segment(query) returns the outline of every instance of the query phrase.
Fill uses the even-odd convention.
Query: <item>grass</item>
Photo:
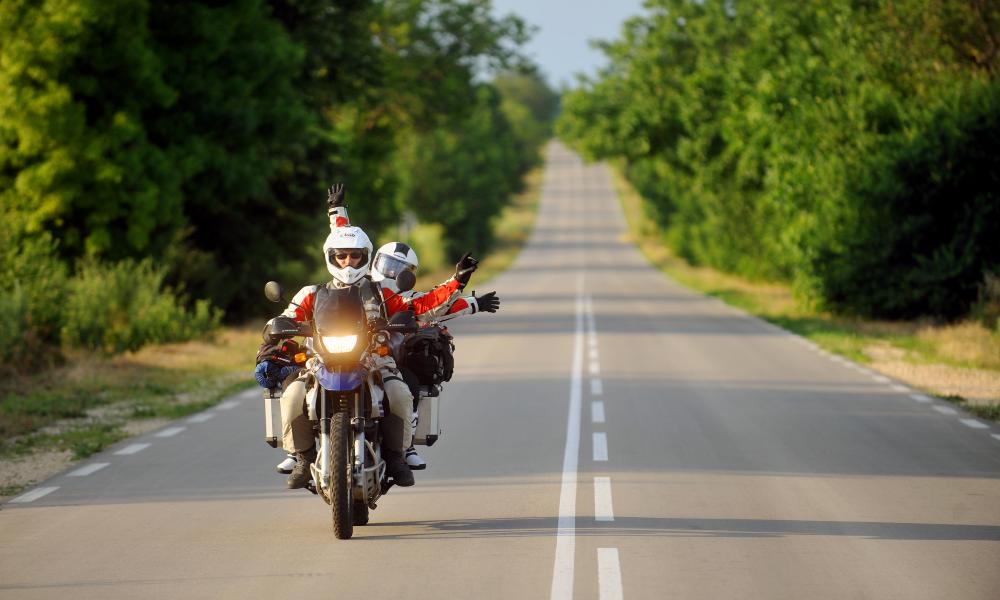
[[[253,359],[260,337],[256,327],[223,329],[213,340],[157,345],[109,359],[80,354],[69,356],[66,364],[46,372],[22,374],[0,387],[0,458],[11,458],[46,449],[71,451],[75,459],[84,458],[128,436],[126,426],[131,420],[174,419],[206,409],[229,395],[252,386]]]
[[[826,350],[865,364],[941,398],[960,404],[968,411],[982,418],[1000,422],[1000,330],[973,319],[945,325],[928,320],[892,322],[851,318],[819,311],[795,296],[789,287],[781,284],[756,282],[709,268],[691,265],[672,254],[662,241],[658,227],[647,215],[641,197],[618,171],[614,170],[615,183],[628,223],[629,235],[651,262],[680,283],[719,299],[809,339]]]

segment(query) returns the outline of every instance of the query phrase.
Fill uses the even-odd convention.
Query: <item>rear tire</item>
[[[353,504],[353,509],[352,520],[354,526],[363,526],[368,524],[369,520],[369,508],[367,504],[356,500]]]
[[[334,535],[339,539],[350,539],[353,534],[354,518],[353,514],[355,506],[352,500],[351,488],[353,482],[351,452],[352,439],[347,413],[337,412],[331,419],[330,430],[332,479],[331,486],[331,499]]]

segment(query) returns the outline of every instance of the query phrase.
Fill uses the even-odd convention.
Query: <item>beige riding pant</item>
[[[386,415],[382,420],[383,445],[386,449],[403,452],[412,444],[413,426],[410,418],[413,405],[413,398],[409,388],[400,378],[394,362],[391,358],[382,358],[377,362],[391,413]],[[306,404],[306,377],[299,377],[287,385],[280,399],[282,423],[282,446],[287,452],[294,453],[307,451],[315,445],[315,439]]]

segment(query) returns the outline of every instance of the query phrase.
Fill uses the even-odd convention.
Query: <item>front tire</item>
[[[353,508],[352,521],[354,526],[363,526],[368,524],[369,520],[369,508],[367,504],[356,500],[353,504]]]
[[[351,454],[352,436],[347,413],[339,412],[333,415],[330,426],[332,479],[331,486],[331,499],[334,535],[339,539],[350,539],[353,534],[353,527],[355,520],[351,490],[353,479]]]

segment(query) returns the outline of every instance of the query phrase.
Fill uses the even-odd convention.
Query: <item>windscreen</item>
[[[348,288],[339,289],[321,288],[317,294],[316,305],[314,309],[314,316],[317,333],[324,335],[343,335],[360,334],[365,330],[366,322],[363,304],[357,287],[353,286]]]

